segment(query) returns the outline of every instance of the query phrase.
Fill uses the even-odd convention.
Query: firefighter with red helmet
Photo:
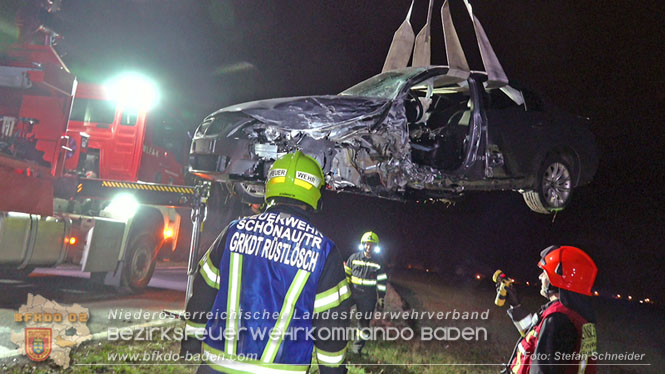
[[[513,373],[596,373],[595,359],[596,339],[595,318],[591,303],[591,292],[597,273],[597,268],[593,260],[581,249],[570,246],[550,246],[541,252],[541,259],[537,266],[543,270],[539,278],[541,282],[541,295],[549,300],[538,313],[530,314],[523,310],[513,286],[507,288],[508,293],[507,298],[511,306],[507,312],[522,336],[518,342],[504,372]]]
[[[358,319],[358,328],[356,332],[356,339],[351,347],[353,352],[360,354],[363,347],[368,337],[366,330],[369,326],[376,305],[379,310],[383,309],[386,290],[387,275],[382,262],[377,254],[380,252],[379,241],[379,236],[375,233],[370,231],[363,234],[360,241],[359,251],[351,255],[345,263],[345,269],[347,278],[352,288],[352,302],[356,305],[356,309],[360,316]]]

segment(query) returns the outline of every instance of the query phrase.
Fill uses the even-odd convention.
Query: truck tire
[[[572,197],[573,181],[573,171],[569,163],[564,158],[559,155],[551,155],[545,159],[537,175],[537,185],[535,190],[526,191],[522,193],[525,202],[532,211],[543,214],[551,214],[557,211],[562,210],[568,205]]]
[[[156,256],[158,249],[159,243],[152,231],[143,231],[133,234],[128,246],[122,275],[123,285],[130,288],[133,292],[140,292],[147,286],[154,272],[156,261]]]

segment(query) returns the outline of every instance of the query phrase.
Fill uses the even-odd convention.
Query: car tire
[[[525,202],[532,211],[543,214],[551,214],[564,209],[569,203],[572,197],[573,183],[573,171],[568,162],[564,158],[559,155],[553,155],[545,159],[537,175],[537,184],[534,190],[529,190],[522,193]]]
[[[130,243],[127,249],[126,259],[123,270],[123,286],[129,287],[133,292],[140,292],[147,286],[154,272],[156,261],[156,256],[159,243],[152,231],[142,231],[137,233],[130,239]]]
[[[238,196],[243,203],[252,204],[262,204],[265,200],[265,189],[263,184],[253,184],[240,182],[233,183],[233,192]]]

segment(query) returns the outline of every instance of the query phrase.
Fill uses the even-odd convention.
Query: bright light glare
[[[133,217],[136,213],[139,207],[139,203],[133,195],[129,193],[122,193],[115,196],[112,200],[110,204],[106,207],[105,211],[111,215],[111,217],[123,220],[127,220]]]
[[[374,253],[380,253],[381,249],[378,245],[375,245],[374,248]],[[358,250],[360,251],[364,251],[365,248],[363,243],[362,243],[358,245]]]
[[[118,105],[127,108],[137,110],[149,110],[156,106],[159,101],[159,91],[155,83],[147,77],[137,73],[125,73],[114,78],[105,84],[105,89],[112,100]]]
[[[174,230],[171,228],[166,228],[163,233],[164,237],[164,239],[168,239],[172,238],[174,234]]]

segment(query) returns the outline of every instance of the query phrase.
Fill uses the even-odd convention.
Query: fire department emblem
[[[25,328],[25,350],[28,357],[34,361],[44,361],[49,357],[52,347],[52,328]]]

